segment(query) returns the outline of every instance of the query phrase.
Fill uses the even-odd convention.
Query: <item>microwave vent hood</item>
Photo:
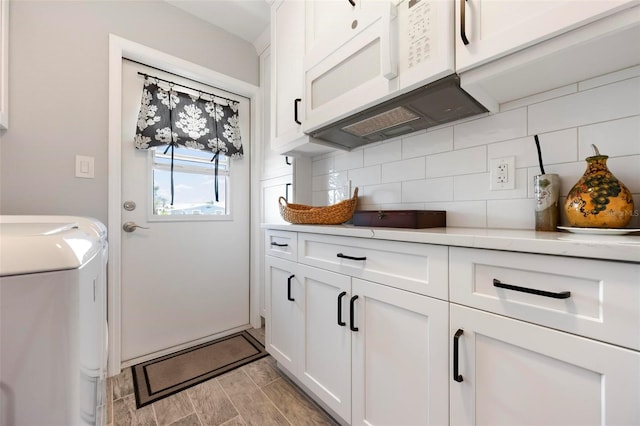
[[[311,136],[337,148],[349,150],[359,146],[391,138],[487,112],[488,110],[473,98],[460,87],[460,79],[455,73],[451,75],[345,118],[320,129],[310,132]]]

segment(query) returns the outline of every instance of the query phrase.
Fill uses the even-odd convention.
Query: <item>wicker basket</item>
[[[316,207],[299,204],[288,203],[284,197],[279,197],[279,205],[280,213],[284,220],[290,223],[297,224],[340,224],[345,222],[352,218],[356,207],[357,201],[358,188],[355,188],[354,193],[352,198],[340,202],[326,207]]]

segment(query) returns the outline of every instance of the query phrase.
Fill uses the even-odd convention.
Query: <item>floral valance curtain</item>
[[[195,96],[177,91],[171,87],[167,90],[159,86],[159,80],[152,77],[145,77],[140,111],[138,116],[136,133],[134,142],[137,149],[148,149],[160,146],[166,146],[165,153],[171,150],[172,160],[171,187],[171,202],[173,206],[173,147],[181,147],[211,152],[216,171],[215,188],[215,197],[218,202],[218,182],[217,175],[219,154],[221,153],[233,159],[242,158],[243,150],[239,126],[238,102],[202,93]]]

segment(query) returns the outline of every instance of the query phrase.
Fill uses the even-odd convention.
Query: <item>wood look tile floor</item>
[[[135,425],[156,426],[189,426],[284,425],[334,425],[338,424],[321,409],[293,383],[277,369],[275,361],[272,357],[268,356],[137,410],[136,406],[130,367],[126,369],[121,374],[108,379],[108,394],[112,397],[108,403],[107,422],[109,426],[131,426]],[[248,330],[264,344],[264,329]]]

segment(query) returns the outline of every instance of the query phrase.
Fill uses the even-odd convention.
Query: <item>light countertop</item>
[[[624,235],[589,235],[564,232],[538,232],[531,230],[520,230],[452,227],[419,229],[357,227],[349,224],[331,225],[262,224],[263,229],[269,229],[343,236],[433,244],[543,254],[636,262],[640,262],[640,233]]]

